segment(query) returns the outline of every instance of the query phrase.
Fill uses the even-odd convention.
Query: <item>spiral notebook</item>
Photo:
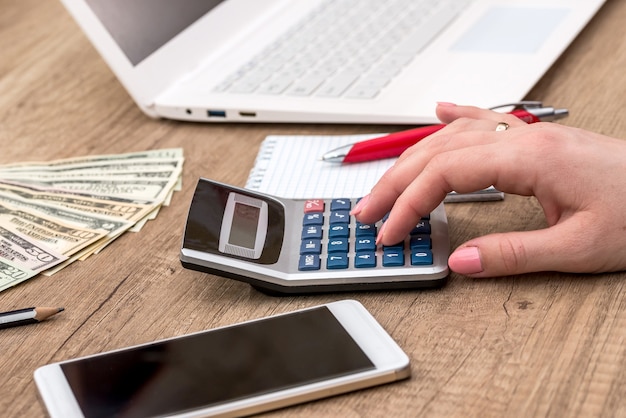
[[[276,135],[266,137],[262,143],[255,162],[245,186],[246,188],[279,197],[298,199],[318,198],[322,199],[343,198],[358,198],[367,194],[387,169],[393,165],[396,159],[387,159],[354,164],[338,164],[321,161],[321,155],[334,148],[382,135],[380,134],[368,134],[366,135],[336,135],[324,136],[298,135],[294,136]],[[449,193],[445,202],[484,201],[503,200],[503,193],[492,187],[487,189],[467,194]]]

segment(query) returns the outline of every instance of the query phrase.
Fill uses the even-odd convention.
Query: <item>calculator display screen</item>
[[[265,243],[268,226],[268,207],[267,202],[257,198],[235,192],[229,192],[222,221],[219,242],[219,251],[225,254],[240,256],[249,259],[257,259],[261,257]]]
[[[235,258],[260,264],[273,264],[277,262],[281,253],[285,231],[285,210],[281,201],[268,197],[264,197],[225,185],[200,179],[191,204],[185,230],[183,248]]]
[[[254,249],[257,235],[257,227],[259,220],[260,212],[260,208],[240,203],[235,204],[228,243],[235,245],[251,249]]]

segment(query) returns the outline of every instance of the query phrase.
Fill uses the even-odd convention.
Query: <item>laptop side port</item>
[[[222,110],[207,110],[207,116],[210,118],[214,117],[219,118],[225,118],[226,116],[226,111]]]
[[[256,117],[256,112],[248,111],[240,111],[239,114],[242,117]]]

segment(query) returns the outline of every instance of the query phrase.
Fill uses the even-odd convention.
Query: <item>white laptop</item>
[[[420,124],[437,122],[434,111],[437,100],[488,107],[521,100],[600,8],[604,0],[209,0],[61,0],[141,109],[150,116],[204,122],[278,122]]]

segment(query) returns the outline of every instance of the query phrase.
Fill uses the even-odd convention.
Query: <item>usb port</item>
[[[226,118],[226,111],[222,110],[208,110],[207,112],[207,116],[211,118],[212,117]]]
[[[242,117],[256,117],[256,112],[246,111],[240,111],[239,114]]]

